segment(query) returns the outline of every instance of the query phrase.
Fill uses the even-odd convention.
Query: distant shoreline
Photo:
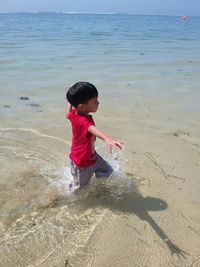
[[[122,12],[85,12],[71,11],[65,12],[43,11],[31,11],[33,12],[27,11],[23,12],[19,11],[20,12],[0,12],[0,16],[2,14],[44,14],[61,15],[116,15],[133,16],[150,16],[150,17],[154,16],[163,17],[161,16],[168,17],[181,17],[184,15],[182,14],[178,15],[160,14],[138,14]],[[188,15],[187,13],[187,17],[200,17],[200,16],[194,15]]]

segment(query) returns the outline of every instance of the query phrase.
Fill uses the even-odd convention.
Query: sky
[[[137,14],[152,15],[187,15],[200,16],[200,0],[0,0],[0,13],[15,12],[70,12],[93,13],[99,12],[108,13],[117,12]]]

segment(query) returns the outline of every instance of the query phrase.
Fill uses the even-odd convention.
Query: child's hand
[[[113,147],[117,148],[122,149],[124,144],[126,144],[126,142],[117,140],[114,140],[109,136],[97,128],[97,127],[93,125],[89,127],[88,130],[91,134],[104,140],[106,143],[110,152],[111,153],[112,153],[112,149]]]
[[[109,152],[112,153],[112,148],[116,147],[117,148],[121,149],[124,147],[122,146],[126,144],[126,142],[117,140],[109,139],[108,140],[107,138],[106,143],[108,147]]]

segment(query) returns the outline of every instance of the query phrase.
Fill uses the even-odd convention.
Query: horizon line
[[[32,11],[25,11],[7,12],[1,12],[0,10],[0,14],[46,14],[66,14],[73,15],[77,14],[84,15],[126,15],[143,16],[170,16],[179,17],[183,16],[192,17],[199,17],[200,15],[188,15],[184,14],[180,15],[160,14],[139,14],[127,12],[87,12],[69,11]]]

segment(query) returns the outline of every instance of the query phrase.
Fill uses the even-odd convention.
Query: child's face
[[[97,97],[93,97],[95,98],[90,99],[87,103],[83,104],[84,109],[85,109],[84,111],[88,113],[91,112],[96,112],[98,108],[99,104],[98,98]]]

